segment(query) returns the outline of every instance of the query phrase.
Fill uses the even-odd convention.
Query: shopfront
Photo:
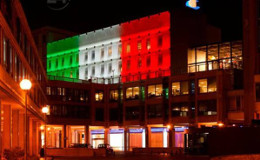
[[[182,127],[177,126],[179,127],[174,127],[175,133],[175,147],[182,147],[183,149],[184,145],[184,137],[186,132],[187,134],[187,131],[188,127],[180,126]]]
[[[167,127],[151,127],[150,141],[151,143],[150,142],[150,147],[168,147],[168,142],[169,136]]]
[[[109,130],[109,139],[110,145],[113,149],[115,151],[124,151],[124,129],[119,128],[113,129],[115,128]]]
[[[67,128],[68,134],[66,135],[69,135],[68,138],[69,147],[72,147],[76,144],[84,144],[86,142],[85,137],[85,127],[83,126],[68,126],[68,130]]]
[[[131,152],[132,150],[132,148],[145,148],[145,129],[139,128],[132,128],[130,129],[129,130],[129,148]]]
[[[61,126],[46,126],[46,147],[49,148],[61,148],[62,146],[62,140],[63,134],[62,136],[63,131],[63,127]],[[44,138],[44,134],[42,134],[43,140]],[[43,141],[42,142],[43,144]]]
[[[91,130],[91,144],[93,147],[94,148],[98,148],[99,143],[100,144],[104,144],[104,131],[105,133],[104,129],[98,129],[94,130]]]

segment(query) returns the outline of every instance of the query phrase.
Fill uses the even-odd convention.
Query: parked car
[[[74,143],[70,145],[70,148],[94,148],[89,144],[84,144]]]
[[[105,148],[106,149],[106,153],[112,155],[114,155],[115,154],[112,147],[108,144],[100,144],[99,143],[98,148]]]

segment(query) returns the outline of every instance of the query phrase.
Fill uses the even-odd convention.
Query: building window
[[[56,69],[58,66],[58,59],[56,59]]]
[[[120,43],[118,46],[118,54],[121,55],[122,51],[122,45]]]
[[[104,95],[103,91],[97,91],[95,94],[95,100],[96,102],[100,102],[103,101],[103,93]]]
[[[71,54],[70,59],[70,65],[72,65],[73,58]]]
[[[64,57],[62,57],[62,66],[64,66]]]
[[[122,69],[122,64],[121,60],[118,64],[118,72],[121,73]]]
[[[112,63],[109,63],[108,71],[110,75],[112,71]]]
[[[126,53],[130,53],[130,48],[131,50],[130,43],[127,43],[126,49]]]
[[[110,108],[109,111],[109,120],[112,121],[118,121],[119,116],[118,112],[119,114],[119,109],[117,108]]]
[[[127,70],[129,70],[131,66],[131,61],[129,60],[127,60]]]
[[[112,55],[112,46],[109,46],[108,49],[108,56],[111,57]]]
[[[104,121],[104,109],[102,108],[96,108],[95,119],[97,121]]]
[[[199,79],[198,84],[199,82],[199,93],[206,93],[215,92],[217,91],[216,84],[216,78],[210,78],[206,79]]]
[[[142,47],[141,41],[138,41],[137,44],[137,48],[139,51],[143,48]]]
[[[85,55],[84,60],[87,61],[88,61],[88,52],[86,52]]]
[[[51,95],[51,87],[46,87],[46,93],[47,95]]]
[[[172,117],[187,117],[188,115],[188,113],[189,109],[188,104],[184,103],[181,103],[177,104],[173,104],[172,109]]]
[[[48,63],[48,68],[51,69],[51,60],[49,60]]]
[[[163,56],[164,55],[160,54],[158,56],[158,65],[162,65],[163,60]]]
[[[119,97],[118,90],[110,90],[110,101],[114,102],[112,101],[118,101]]]
[[[93,78],[95,75],[95,67],[93,65],[92,69],[92,73],[91,74]]]
[[[139,93],[140,95],[139,87],[129,87],[131,88],[127,88],[126,91],[126,99],[128,100],[135,99],[139,99]]]
[[[85,68],[85,79],[88,79],[88,68]]]
[[[138,62],[138,66],[139,68],[142,67],[142,59],[143,58],[139,57]]]
[[[59,86],[57,89],[58,95],[62,95],[62,90]]]
[[[95,51],[93,49],[91,56],[92,61],[96,60],[95,59]]]
[[[73,78],[73,71],[70,71],[70,78]]]
[[[102,63],[101,68],[101,75],[104,75],[104,65]]]
[[[158,36],[158,47],[161,47],[163,42],[163,37],[162,36]]]
[[[185,95],[189,94],[189,90],[188,85],[189,85],[188,81],[183,81],[179,82],[173,82],[172,85],[172,95],[174,96],[181,95]]]
[[[163,90],[162,84],[158,84],[154,85],[149,85],[148,88],[148,98],[157,97],[162,96]]]
[[[200,101],[199,100],[198,105],[199,113],[198,111],[199,116],[204,116],[213,115],[217,115],[217,113],[216,100],[209,100],[205,101]]]
[[[147,39],[146,44],[147,51],[148,50],[152,49],[151,48],[151,44],[150,39]]]
[[[104,57],[104,48],[101,48],[101,59],[105,58]]]
[[[149,55],[146,60],[146,64],[148,68],[149,67],[151,62],[151,57]]]
[[[139,120],[140,116],[140,107],[126,107],[125,113],[127,115],[125,116],[126,120]]]
[[[155,105],[148,105],[148,118],[158,118],[162,117],[163,109],[162,110],[162,105],[161,104],[157,104]]]

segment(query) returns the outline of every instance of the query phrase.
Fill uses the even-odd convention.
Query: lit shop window
[[[137,44],[137,49],[140,50],[142,49],[142,46],[141,41],[138,41]]]
[[[139,93],[140,95],[139,87],[130,87],[132,88],[127,88],[126,91],[126,98],[127,100],[134,99],[139,99]]]
[[[199,93],[204,93],[215,92],[217,91],[216,84],[216,79],[214,78],[209,78],[207,79],[199,79],[198,84],[199,82]]]
[[[179,95],[184,95],[189,94],[189,92],[188,81],[183,81],[179,82],[173,82],[172,85],[172,95],[176,96]]]
[[[105,58],[104,57],[104,48],[101,48],[101,59]]]
[[[152,49],[151,48],[151,44],[150,39],[147,39],[146,44],[147,51],[148,50]]]
[[[122,45],[120,43],[118,46],[118,54],[121,55],[122,51]]]
[[[95,51],[93,50],[91,54],[91,59],[92,61],[95,60]]]
[[[172,117],[187,117],[188,115],[188,113],[189,109],[188,104],[182,103],[178,104],[173,104],[172,109]]]
[[[162,84],[159,84],[155,85],[149,85],[148,88],[148,98],[157,97],[162,96],[163,90]]]
[[[87,61],[88,61],[88,52],[86,52],[85,55],[84,60]]]
[[[58,95],[62,95],[62,88],[58,87],[57,89]]]
[[[158,36],[158,47],[161,47],[163,42],[163,37],[162,36]]]
[[[47,95],[51,95],[51,87],[46,87],[46,93]]]
[[[99,102],[103,101],[103,91],[97,91],[95,94],[95,99],[98,103]]]
[[[110,93],[110,101],[117,101],[119,97],[118,90],[111,90]]]
[[[131,49],[129,42],[126,47],[126,53],[130,53],[130,49]]]
[[[160,54],[158,56],[158,64],[159,66],[162,65],[163,60],[163,56],[164,55]]]
[[[109,57],[112,56],[112,46],[109,46],[108,49],[108,55]]]
[[[73,78],[73,71],[70,71],[70,78]]]
[[[149,55],[146,60],[146,66],[149,67],[151,63],[151,57]]]

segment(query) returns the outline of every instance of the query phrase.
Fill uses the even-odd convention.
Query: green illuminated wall
[[[73,37],[69,38],[58,41],[52,43],[48,43],[47,46],[47,67],[46,65],[47,71],[47,75],[59,76],[64,77],[74,78],[78,78],[79,73],[79,61],[78,57],[79,51],[79,39],[78,35]],[[68,81],[68,79],[65,80]]]

